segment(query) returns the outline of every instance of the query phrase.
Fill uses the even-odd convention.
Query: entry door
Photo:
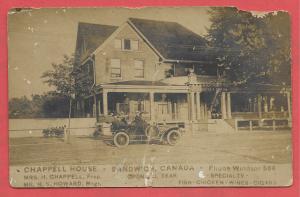
[[[159,102],[158,104],[157,102],[156,109],[156,114],[157,118],[156,119],[161,121],[164,120],[170,120],[171,116],[171,112],[170,114],[168,107],[168,103],[166,102]]]

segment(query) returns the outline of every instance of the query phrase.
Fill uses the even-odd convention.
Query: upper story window
[[[126,50],[131,50],[131,40],[129,39],[124,39],[123,42],[123,49]]]
[[[114,47],[117,49],[126,50],[138,50],[139,46],[139,42],[137,40],[125,39],[115,39],[114,43]]]
[[[142,60],[135,60],[134,63],[135,73],[135,77],[138,78],[144,78],[144,61]]]
[[[111,73],[111,78],[120,78],[121,76],[121,66],[120,59],[111,59],[111,65],[110,63]]]

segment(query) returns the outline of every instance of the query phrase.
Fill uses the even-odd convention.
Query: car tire
[[[167,135],[167,140],[168,144],[173,146],[177,144],[181,137],[181,133],[177,130],[172,130],[168,132]]]
[[[114,145],[120,148],[122,147],[126,147],[129,143],[129,137],[127,133],[123,132],[117,132],[119,133],[115,134],[113,139]]]

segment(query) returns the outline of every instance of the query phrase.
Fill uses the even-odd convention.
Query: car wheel
[[[173,146],[173,145],[177,144],[181,137],[181,133],[177,130],[172,130],[168,132],[167,136],[167,140],[168,144]]]
[[[114,137],[113,141],[114,141],[115,146],[120,147],[124,147],[128,145],[129,143],[129,137],[127,133],[123,132],[121,132],[117,133]]]

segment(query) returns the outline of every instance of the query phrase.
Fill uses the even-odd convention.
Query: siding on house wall
[[[96,79],[97,84],[102,83],[114,82],[118,81],[139,80],[148,80],[150,81],[155,80],[159,80],[165,78],[165,70],[169,69],[172,66],[169,64],[165,64],[155,65],[159,62],[159,57],[154,52],[138,35],[127,23],[122,30],[116,36],[116,37],[106,44],[104,48],[95,55]],[[138,40],[138,50],[125,51],[121,49],[116,49],[114,43],[115,39],[124,39]],[[112,78],[110,65],[111,59],[120,59],[121,69],[121,78]],[[144,78],[136,78],[135,75],[134,60],[143,60],[144,64]]]

